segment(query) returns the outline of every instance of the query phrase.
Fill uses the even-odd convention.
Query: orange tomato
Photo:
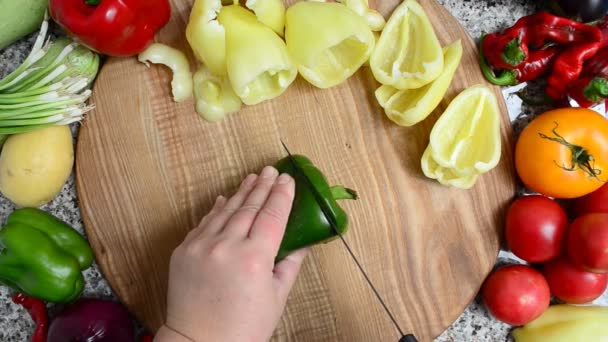
[[[563,198],[576,198],[590,193],[601,187],[608,179],[608,120],[599,114],[591,110],[582,108],[566,108],[548,111],[535,118],[522,132],[515,147],[515,164],[518,175],[524,184],[530,189],[550,197]]]

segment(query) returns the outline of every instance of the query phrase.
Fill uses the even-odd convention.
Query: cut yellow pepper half
[[[462,45],[460,40],[457,41],[444,48],[443,52],[445,61],[443,70],[439,76],[430,83],[420,88],[414,89],[399,90],[389,85],[383,85],[376,90],[375,95],[379,103],[385,110],[386,115],[394,122],[402,126],[411,126],[423,120],[438,106],[450,85],[462,57]]]
[[[237,5],[230,5],[222,8],[218,16],[218,21],[225,30],[226,52],[226,63],[229,79],[233,89],[245,104],[252,105],[281,95],[293,81],[297,75],[297,70],[290,58],[284,41],[271,29],[260,22],[253,13]]]
[[[437,37],[429,20],[424,10],[416,0],[406,0],[397,7],[387,22],[382,32],[376,47],[370,58],[370,65],[374,76],[378,82],[399,89],[413,89],[422,87],[437,78],[443,69],[443,53]]]
[[[224,29],[217,20],[217,16],[223,6],[221,0],[196,0],[191,11],[189,20],[186,29],[186,38],[194,53],[197,59],[206,65],[213,74],[218,75],[226,75],[227,71],[226,64],[225,33]]]
[[[457,174],[451,169],[440,166],[432,157],[433,153],[429,145],[421,157],[421,166],[423,172],[427,177],[438,180],[442,185],[451,186],[463,189],[469,189],[474,185],[479,175],[475,174],[463,176]]]
[[[206,65],[213,74],[221,76],[227,74],[226,59],[226,51],[225,32],[224,27],[218,22],[218,15],[225,4],[229,4],[238,5],[238,0],[229,1],[215,0],[195,0],[186,29],[186,37],[197,59]],[[275,31],[279,35],[283,36],[285,19],[285,7],[282,0],[247,0],[245,6],[252,11],[260,22]]]
[[[303,78],[318,88],[328,88],[341,83],[356,72],[370,56],[375,44],[375,38],[370,28],[365,20],[347,7],[338,3],[330,3],[303,1],[295,4],[287,9],[285,35],[288,50]]]
[[[212,122],[218,121],[224,118],[227,114],[236,112],[240,110],[242,102],[233,90],[227,77],[213,75],[207,67],[201,66],[193,76],[194,84],[194,92],[196,103],[196,111],[205,119]]]
[[[367,22],[369,26],[372,31],[381,31],[384,27],[386,22],[383,16],[376,10],[370,9],[369,5],[368,0],[336,0],[343,4],[364,18]]]
[[[282,0],[247,0],[244,7],[246,7],[254,12],[258,20],[263,24],[269,27],[282,37],[284,35],[285,17],[285,7]]]
[[[484,85],[476,85],[466,89],[455,97],[435,124],[430,134],[430,141],[429,145],[433,160],[442,167],[451,169],[455,175],[466,176],[478,174],[489,171],[498,164],[501,153],[500,114],[497,100],[493,91]]]

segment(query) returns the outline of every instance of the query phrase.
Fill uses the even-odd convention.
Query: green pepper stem
[[[487,62],[482,48],[484,40],[487,34],[483,33],[480,39],[479,54],[479,60],[480,68],[484,76],[487,80],[493,84],[503,86],[519,84],[516,78],[516,74],[515,70],[503,70],[499,76],[496,76]]]
[[[608,97],[608,80],[604,78],[600,77],[596,77],[591,80],[588,85],[584,88],[583,93],[586,99],[592,102],[599,102],[600,100]]]
[[[85,4],[91,6],[96,6],[100,4],[101,0],[84,0]]]
[[[520,48],[520,42],[519,38],[514,38],[506,44],[501,54],[503,61],[512,66],[515,67],[522,63],[525,59],[527,57],[525,52]]]
[[[332,196],[335,200],[340,200],[345,199],[354,200],[358,199],[358,195],[356,191],[342,186],[334,186],[330,188],[330,189]]]
[[[580,169],[591,177],[596,179],[601,182],[605,182],[599,178],[602,170],[594,167],[595,158],[582,146],[576,145],[569,142],[557,132],[558,124],[556,121],[555,126],[552,131],[555,137],[551,137],[539,132],[538,133],[541,138],[550,140],[566,146],[571,152],[571,166],[559,165],[554,159],[554,163],[559,167],[567,171],[575,171]]]

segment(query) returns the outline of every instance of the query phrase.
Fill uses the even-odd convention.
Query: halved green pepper
[[[298,249],[337,238],[338,234],[343,235],[347,230],[348,217],[342,208],[337,204],[337,200],[346,199],[357,199],[356,191],[340,186],[329,186],[328,181],[320,170],[307,157],[300,155],[293,155],[294,161],[298,166],[299,170],[296,169],[288,157],[279,160],[274,166],[281,173],[288,173],[294,178],[296,185],[294,201],[285,232],[276,260],[278,262],[290,253]],[[335,231],[325,216],[312,191],[311,186],[315,188],[328,209],[336,225]],[[308,183],[304,177],[308,178]]]
[[[25,208],[16,210],[8,217],[6,225],[0,230],[0,282],[10,287],[29,296],[56,303],[66,303],[77,299],[84,287],[84,279],[81,271],[87,269],[93,263],[93,256],[92,251],[86,240],[76,231],[66,223],[41,210],[33,208]]]

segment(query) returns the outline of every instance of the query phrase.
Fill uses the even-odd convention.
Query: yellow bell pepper
[[[297,75],[297,70],[290,58],[285,43],[273,30],[259,22],[253,13],[237,5],[230,5],[222,8],[218,16],[218,20],[225,30],[226,44],[226,64],[228,72],[228,77],[235,92],[245,104],[252,105],[281,95],[293,81]]]
[[[399,89],[415,89],[425,85],[437,78],[443,69],[443,53],[437,37],[429,20],[424,10],[416,0],[406,0],[397,7],[387,22],[382,32],[376,47],[370,59],[370,65],[374,76],[378,82]]]
[[[386,22],[383,16],[377,11],[369,8],[368,0],[336,0],[343,4],[364,18],[367,22],[369,26],[372,31],[381,31],[384,27]]]
[[[160,64],[165,65],[171,69],[173,73],[173,77],[171,82],[173,98],[175,102],[181,102],[186,100],[192,96],[193,90],[193,85],[192,74],[190,71],[189,63],[184,53],[176,49],[160,43],[153,43],[145,50],[138,55],[138,60],[149,67],[149,63]]]
[[[375,95],[379,103],[385,110],[386,115],[394,122],[403,126],[411,126],[423,120],[438,106],[450,85],[454,75],[460,63],[462,55],[462,49],[461,40],[457,41],[443,49],[445,63],[442,73],[432,82],[420,88],[414,89],[399,90],[389,85],[383,85],[376,90]]]
[[[554,305],[549,307],[547,311],[538,318],[523,327],[515,329],[512,334],[516,342],[603,342],[608,341],[608,307],[590,306]]]
[[[269,27],[282,37],[284,35],[285,17],[285,7],[282,0],[247,0],[245,4],[246,7],[254,12],[258,20],[263,24]]]
[[[287,8],[285,34],[288,50],[303,78],[318,88],[329,88],[342,82],[355,73],[370,56],[375,44],[374,36],[366,21],[344,5],[337,3],[314,2],[302,1]]]
[[[206,65],[213,74],[221,76],[226,75],[227,71],[226,64],[225,33],[224,29],[217,20],[217,16],[222,7],[222,0],[196,0],[191,11],[189,20],[186,29],[186,38],[194,53],[197,59]]]
[[[224,118],[227,114],[236,112],[240,110],[242,102],[233,90],[227,77],[213,75],[208,68],[202,65],[194,75],[194,92],[196,103],[196,111],[205,119],[212,122],[218,121]]]
[[[471,188],[476,182],[479,175],[478,174],[462,175],[457,174],[453,169],[444,167],[439,164],[432,158],[433,152],[430,146],[428,146],[421,159],[421,165],[423,173],[428,177],[436,180],[443,185],[457,187],[455,188],[467,189]]]
[[[206,65],[213,74],[220,76],[227,75],[226,58],[225,28],[218,22],[218,16],[224,5],[221,0],[195,0],[186,29],[186,37],[197,59]],[[247,0],[245,6],[253,11],[258,20],[263,24],[269,27],[283,37],[285,18],[285,8],[282,0]],[[239,0],[233,0],[232,3],[238,6]],[[230,0],[224,3],[230,4]]]

